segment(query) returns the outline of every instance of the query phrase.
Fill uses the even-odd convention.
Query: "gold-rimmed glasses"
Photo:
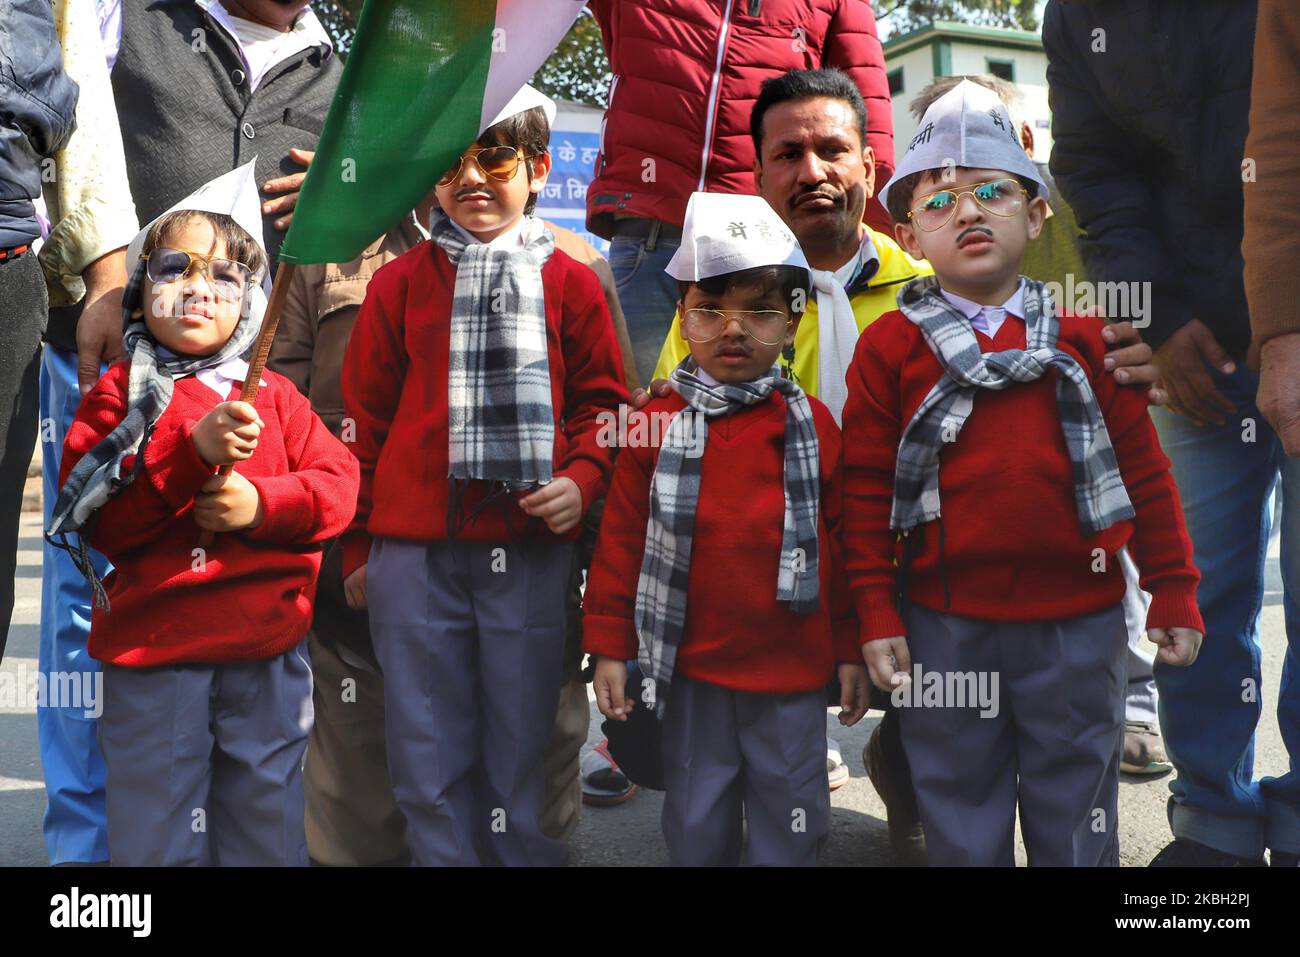
[[[977,204],[989,213],[1002,217],[1011,217],[1024,207],[1028,193],[1015,178],[1006,177],[970,185],[957,189],[944,189],[933,192],[923,197],[908,213],[908,218],[919,228],[927,232],[937,230],[948,224],[954,216],[963,195],[970,194]]]
[[[782,341],[792,320],[786,312],[779,310],[727,310],[694,308],[687,310],[683,317],[682,328],[686,338],[693,342],[702,343],[715,339],[723,333],[733,317],[737,319],[744,333],[764,345],[776,345]]]

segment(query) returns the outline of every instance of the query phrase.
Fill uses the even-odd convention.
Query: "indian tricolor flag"
[[[583,0],[365,0],[347,63],[279,256],[285,264],[348,262],[413,208],[454,160],[481,132],[549,56],[584,6]]]

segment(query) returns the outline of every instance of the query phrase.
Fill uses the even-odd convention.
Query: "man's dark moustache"
[[[957,237],[956,241],[959,245],[969,234],[975,232],[982,233],[992,240],[993,236],[992,231],[986,227],[979,226],[969,227],[965,230]]]
[[[812,190],[800,193],[793,197],[791,204],[795,206],[799,205],[806,197],[814,197],[827,199],[835,203],[841,202],[842,196],[837,196],[821,190]]]

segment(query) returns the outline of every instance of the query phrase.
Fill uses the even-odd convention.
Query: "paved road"
[[[44,797],[33,710],[9,707],[0,699],[0,865],[45,865],[47,861],[41,836]],[[880,714],[872,712],[855,728],[844,730],[828,711],[828,733],[838,740],[853,775],[849,783],[833,793],[832,834],[823,859],[826,865],[891,865],[883,806],[864,773],[859,755]],[[661,794],[644,791],[619,808],[587,809],[572,842],[572,860],[575,865],[664,865],[667,856],[659,830]],[[1263,613],[1264,714],[1258,736],[1256,768],[1258,775],[1284,773],[1287,764],[1274,710],[1285,643],[1276,539],[1269,554],[1267,587]],[[28,513],[21,532],[16,603],[5,660],[0,667],[0,689],[6,672],[13,675],[36,669],[40,582],[40,529],[36,514]],[[1125,779],[1120,787],[1121,854],[1124,865],[1144,865],[1169,840],[1165,815],[1168,777],[1154,780]],[[600,717],[593,704],[590,740],[598,740]],[[1024,864],[1023,847],[1017,857]]]

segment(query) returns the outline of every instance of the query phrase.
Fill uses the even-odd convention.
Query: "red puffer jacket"
[[[749,131],[750,113],[763,81],[792,69],[836,67],[846,71],[862,92],[868,111],[867,144],[874,150],[877,186],[888,180],[894,167],[892,112],[882,50],[869,0],[591,0],[589,5],[599,22],[613,75],[595,177],[588,190],[587,224],[591,232],[609,238],[615,215],[634,215],[682,225],[689,195],[697,190],[753,194],[753,147]],[[876,228],[892,231],[888,215],[874,198],[868,204],[865,219]]]

